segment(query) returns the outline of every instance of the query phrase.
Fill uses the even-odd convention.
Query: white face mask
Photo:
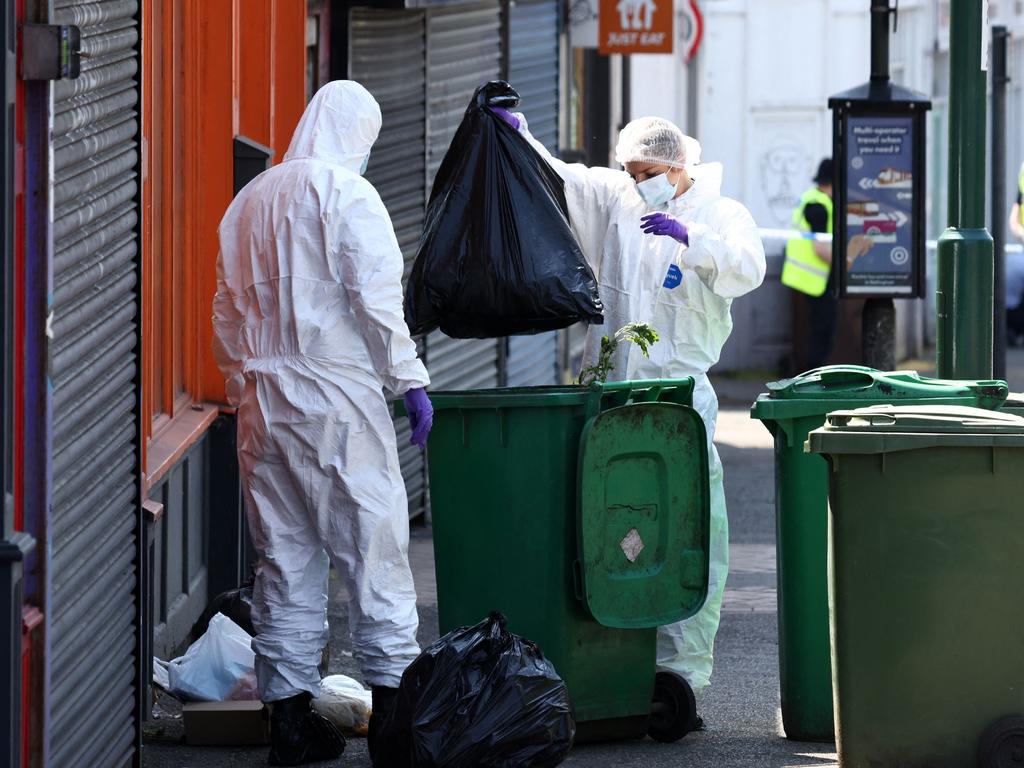
[[[674,199],[677,193],[677,186],[670,181],[667,172],[635,184],[639,194],[648,205],[654,207],[663,205]]]

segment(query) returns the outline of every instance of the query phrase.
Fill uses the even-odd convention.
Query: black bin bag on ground
[[[439,329],[452,338],[486,338],[537,333],[566,327],[578,322],[603,323],[603,313],[596,280],[570,227],[563,180],[522,136],[489,110],[487,106],[516,107],[520,97],[506,82],[494,81],[477,90],[436,175],[428,206],[424,231],[406,291],[405,304],[406,321],[414,335]]]
[[[395,704],[378,737],[374,768],[528,768],[559,765],[571,749],[575,733],[575,723],[567,687],[537,646],[507,631],[504,616],[494,613],[478,625],[453,631],[424,651],[404,673]]]

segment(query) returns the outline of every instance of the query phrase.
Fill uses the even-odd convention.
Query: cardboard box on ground
[[[183,710],[186,743],[195,746],[229,746],[264,745],[269,743],[269,711],[261,701],[227,701],[223,702],[197,702],[185,704]]]

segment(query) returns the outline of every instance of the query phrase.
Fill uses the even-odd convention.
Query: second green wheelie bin
[[[925,404],[937,403],[995,408],[1008,396],[1004,381],[950,381],[924,378],[913,372],[885,372],[858,366],[831,366],[810,371],[792,379],[768,384],[769,392],[759,397],[750,413],[764,423],[774,436],[776,464],[776,506],[780,695],[784,730],[788,738],[804,741],[833,741],[834,735],[827,593],[827,464],[821,457],[803,451],[808,433],[823,425],[828,411],[885,403]]]
[[[842,768],[1002,768],[1024,764],[1024,617],[1020,607],[1024,584],[1021,554],[1024,550],[1024,419],[1004,412],[945,406],[911,407],[883,406],[830,413],[825,427],[810,432],[809,449],[827,458],[830,469],[830,594],[838,751]]]
[[[707,438],[701,417],[691,408],[693,379],[570,386],[430,393],[436,414],[427,452],[441,633],[477,622],[495,609],[507,616],[509,629],[537,643],[565,680],[575,708],[579,740],[643,737],[646,733],[663,742],[679,739],[695,726],[694,697],[684,679],[656,671],[656,628],[694,615],[706,598],[708,579],[709,504]]]
[[[1020,393],[1010,393],[1005,402],[1001,405],[1000,410],[1007,413],[1024,417],[1024,394]]]

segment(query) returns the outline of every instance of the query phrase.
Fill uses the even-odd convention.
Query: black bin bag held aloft
[[[508,632],[504,616],[494,613],[478,625],[453,631],[424,651],[404,673],[394,707],[382,727],[374,757],[374,768],[526,768],[559,765],[571,749],[575,733],[575,723],[567,687],[536,645]]]
[[[477,90],[436,175],[427,210],[425,227],[405,296],[405,319],[414,335],[439,329],[452,338],[487,338],[535,333],[563,328],[581,321],[601,325],[604,317],[596,280],[570,227],[563,180],[523,136],[490,111],[487,106],[515,107],[520,97],[506,82],[494,81]]]

